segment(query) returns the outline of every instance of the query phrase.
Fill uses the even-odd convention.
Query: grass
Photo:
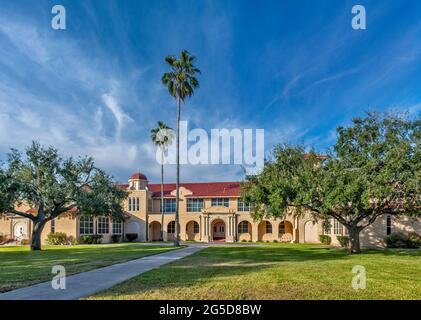
[[[0,247],[0,292],[3,292],[41,282],[51,280],[52,276],[51,271],[53,265],[63,265],[66,269],[66,275],[78,273],[134,259],[175,249],[173,246],[146,245],[139,243],[122,243],[118,244],[87,245],[67,246],[44,246],[42,251],[31,252],[28,246],[8,247]]]
[[[202,250],[191,256],[148,272],[91,297],[88,299],[421,299],[421,250],[366,250],[360,255],[347,255],[346,250],[313,245],[287,244],[272,244],[268,246],[252,247],[243,246],[229,247],[213,247]],[[354,290],[351,285],[353,276],[352,267],[359,264],[366,268],[367,277],[365,290]]]

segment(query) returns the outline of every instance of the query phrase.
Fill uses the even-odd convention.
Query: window
[[[204,204],[203,199],[187,199],[187,212],[200,212],[202,208],[203,210]]]
[[[279,234],[281,235],[285,234],[285,224],[286,223],[282,222],[279,224]]]
[[[386,220],[386,231],[387,235],[390,235],[392,232],[392,217],[391,215],[387,215]]]
[[[229,207],[229,199],[227,198],[212,198],[211,201],[211,205],[214,206],[222,206]]]
[[[108,217],[99,217],[97,221],[97,233],[100,234],[105,234],[109,233],[109,221]]]
[[[266,233],[271,234],[272,232],[272,224],[270,222],[266,221],[265,230],[266,228]]]
[[[129,197],[128,200],[129,204],[128,209],[130,211],[139,211],[140,205],[140,200],[139,198]]]
[[[148,201],[148,211],[151,212],[153,211],[153,202],[152,198],[149,198]]]
[[[334,230],[334,234],[337,235],[342,235],[343,231],[343,229],[341,223],[335,219],[334,220],[333,228]]]
[[[194,234],[198,234],[199,232],[199,224],[195,221],[194,220],[193,227],[193,232]]]
[[[327,221],[323,223],[323,234],[326,235],[330,235],[331,231],[331,226],[329,221]]]
[[[120,221],[113,221],[112,226],[112,233],[115,234],[122,234],[122,222]]]
[[[164,199],[164,207],[162,211],[162,204],[160,201],[161,208],[161,212],[174,213],[176,210],[176,199]]]
[[[85,216],[81,216],[79,226],[80,224],[80,229],[79,231],[81,235],[86,235],[95,233],[94,232],[94,222],[93,217]]]
[[[247,221],[241,221],[238,226],[238,233],[242,234],[243,233],[248,233],[249,231],[249,225]]]
[[[238,199],[237,202],[237,211],[241,212],[250,211],[250,206],[245,204],[242,200]]]
[[[168,224],[167,229],[167,233],[174,234],[175,232],[175,221],[172,221]]]
[[[55,220],[53,220],[55,219],[51,220],[51,231],[50,229],[51,233],[55,233]]]

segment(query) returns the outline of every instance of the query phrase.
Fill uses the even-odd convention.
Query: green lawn
[[[31,252],[27,246],[9,247],[0,247],[0,292],[6,291],[36,283],[46,281],[52,278],[51,270],[53,265],[61,265],[65,266],[67,275],[73,274],[105,266],[175,249],[173,246],[146,245],[139,243],[123,243],[119,244],[88,245],[66,246],[44,246],[42,251],[35,252]]]
[[[359,255],[348,256],[344,250],[314,245],[284,244],[256,247],[239,246],[207,248],[191,256],[143,274],[88,299],[421,299],[421,250],[368,250]],[[355,264],[365,266],[367,273],[366,289],[357,291],[352,288],[352,268]]]

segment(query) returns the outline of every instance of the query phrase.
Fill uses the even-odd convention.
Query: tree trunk
[[[164,171],[163,158],[164,152],[162,148],[161,150],[161,224],[160,237],[160,241],[163,241],[163,236],[164,218],[164,203],[163,186],[163,182]]]
[[[178,97],[178,103],[177,124],[177,128],[176,149],[176,202],[175,223],[175,239],[174,243],[176,247],[180,245],[179,231],[179,189],[180,167],[179,149],[180,141],[180,114],[181,112],[180,97]]]
[[[31,243],[30,247],[31,251],[40,250],[41,250],[41,234],[44,228],[46,222],[42,220],[40,221],[33,221],[33,227],[31,239]]]
[[[361,252],[360,247],[360,242],[359,235],[361,230],[355,227],[351,227],[353,226],[349,227],[348,226],[349,238],[348,250],[350,254],[357,254]]]

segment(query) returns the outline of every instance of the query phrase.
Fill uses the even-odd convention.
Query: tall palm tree
[[[157,127],[151,130],[151,138],[153,143],[160,148],[161,152],[161,224],[160,237],[160,241],[163,241],[163,236],[164,214],[164,209],[163,211],[164,205],[163,185],[164,179],[164,153],[167,147],[172,144],[173,138],[173,132],[172,128],[168,127],[164,122],[158,120]]]
[[[190,55],[188,51],[184,50],[180,53],[179,61],[175,56],[170,55],[164,59],[170,68],[170,71],[165,73],[162,77],[162,82],[168,89],[170,95],[176,99],[178,103],[177,122],[176,145],[176,162],[177,166],[176,173],[176,201],[175,224],[175,244],[177,247],[180,243],[179,234],[179,179],[180,175],[179,152],[180,121],[181,107],[181,103],[185,104],[185,100],[194,94],[195,89],[199,87],[199,83],[195,76],[196,73],[200,73],[200,70],[193,65],[195,57]]]

